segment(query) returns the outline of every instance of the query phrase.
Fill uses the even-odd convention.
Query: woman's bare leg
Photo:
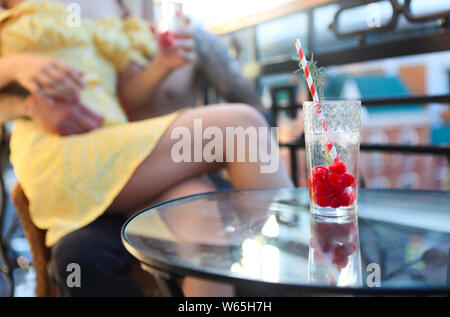
[[[291,187],[292,183],[282,163],[274,173],[261,173],[262,164],[258,157],[257,162],[236,162],[236,158],[233,162],[217,162],[209,163],[204,161],[198,162],[175,162],[171,157],[172,146],[180,140],[170,138],[172,131],[178,127],[185,127],[194,134],[194,119],[201,119],[203,130],[209,127],[216,127],[220,129],[224,138],[224,144],[226,144],[226,135],[225,131],[227,127],[241,127],[245,128],[252,127],[266,127],[265,119],[255,110],[245,105],[219,105],[189,110],[180,115],[163,135],[156,146],[148,157],[138,168],[122,191],[116,198],[109,210],[111,212],[128,213],[149,203],[162,193],[172,187],[192,178],[224,167],[228,168],[233,188],[242,189],[254,189]],[[257,136],[260,142],[270,142],[271,134]],[[203,140],[203,146],[211,140]],[[226,146],[222,151],[226,156]]]
[[[202,212],[199,215],[200,208],[196,208],[195,203],[189,205],[189,210],[176,210],[177,217],[163,218],[174,233],[179,236],[183,242],[186,238],[190,241],[200,239],[206,236],[214,236],[215,232],[223,230],[223,223],[219,221],[220,217],[214,217],[221,223],[211,223],[200,230],[198,225],[191,220],[201,221]],[[181,282],[181,286],[186,297],[203,297],[207,296],[218,297],[229,297],[233,295],[233,288],[231,285],[209,281],[191,277],[186,277]],[[152,204],[200,193],[213,191],[217,189],[211,181],[205,176],[191,179],[173,187],[168,191],[159,196]],[[181,249],[180,257],[184,256]]]
[[[183,182],[172,187],[167,191],[163,193],[150,203],[149,206],[157,204],[178,198],[196,194],[201,193],[213,191],[217,190],[217,189],[211,180],[205,175],[201,175],[201,176],[189,179]]]
[[[216,126],[222,133],[225,141],[227,127],[266,127],[265,121],[258,112],[248,106],[238,105],[227,106],[223,105],[196,109],[183,113],[170,127],[162,137],[155,148],[149,156],[136,171],[122,191],[114,201],[109,211],[118,213],[127,214],[149,203],[163,201],[200,192],[209,191],[215,189],[211,185],[198,180],[198,176],[223,167],[228,168],[233,188],[269,188],[292,187],[291,181],[282,165],[278,170],[271,174],[261,173],[261,162],[245,162],[209,163],[204,161],[192,163],[184,162],[176,163],[170,156],[172,146],[179,141],[171,138],[172,131],[178,127],[185,127],[193,134],[195,119],[202,119],[203,129]],[[218,296],[232,296],[232,288],[228,285],[213,283],[193,278],[185,278],[181,284],[186,295],[191,296],[213,295]],[[189,216],[182,219],[170,219],[171,225],[177,228],[181,228],[179,234],[183,235],[188,239],[196,239],[201,232],[196,232],[194,237],[188,237],[193,228],[189,228]],[[270,142],[271,134],[257,136],[263,142]],[[182,221],[183,225],[179,226],[172,222]],[[223,153],[226,155],[226,146]]]

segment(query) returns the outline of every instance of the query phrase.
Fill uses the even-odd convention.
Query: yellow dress
[[[151,152],[164,132],[177,116],[177,113],[143,121],[130,123],[120,106],[116,94],[117,73],[132,60],[142,65],[146,63],[145,55],[151,56],[155,51],[155,43],[146,23],[137,19],[128,19],[124,21],[110,17],[96,22],[84,20],[80,27],[72,27],[67,23],[68,13],[63,5],[49,1],[29,0],[11,9],[0,12],[0,55],[4,56],[24,52],[50,56],[84,72],[85,88],[82,93],[82,103],[106,119],[101,129],[82,135],[63,137],[46,133],[30,120],[16,120],[11,137],[11,161],[18,179],[30,203],[30,213],[33,221],[37,227],[47,230],[46,245],[51,246],[66,234],[83,227],[102,215],[128,181],[135,170]]]

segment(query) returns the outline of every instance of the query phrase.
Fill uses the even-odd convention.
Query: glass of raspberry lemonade
[[[356,214],[357,210],[359,158],[360,146],[361,102],[354,100],[345,100],[343,101],[321,101],[319,105],[317,102],[304,102],[303,106],[305,125],[305,134],[309,192],[310,196],[310,209],[312,213],[328,216],[343,216],[351,214]]]

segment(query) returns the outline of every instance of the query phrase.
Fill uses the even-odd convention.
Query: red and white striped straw
[[[315,104],[315,110],[319,117],[322,124],[322,129],[325,135],[328,129],[327,126],[327,121],[323,113],[320,102],[313,79],[312,75],[309,69],[308,63],[302,47],[301,42],[298,37],[294,42],[298,53],[305,76],[307,83]],[[327,141],[327,148],[334,160],[337,156],[337,152],[335,147],[332,143]]]
[[[313,98],[313,101],[316,102],[316,106],[321,113],[321,107],[318,95],[316,91],[315,84],[314,84],[312,75],[310,72],[307,60],[302,47],[301,42],[299,38],[298,38],[294,41],[301,63],[301,64],[305,74],[305,77],[307,81],[309,89]]]

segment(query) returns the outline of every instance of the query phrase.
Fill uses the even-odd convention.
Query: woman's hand
[[[59,100],[37,93],[29,96],[25,103],[25,113],[37,124],[46,131],[55,134],[63,136],[67,136],[85,133],[100,128],[104,120],[104,118],[96,114],[80,103],[68,103],[65,101]]]
[[[80,99],[80,92],[84,87],[82,79],[83,73],[68,66],[50,57],[27,54],[22,54],[18,56],[17,71],[14,78],[23,86],[33,94],[44,94],[62,100],[69,102],[78,102]]]
[[[167,38],[162,39],[167,45],[160,45],[160,53],[155,58],[155,62],[159,63],[162,66],[169,72],[188,63],[196,61],[195,43],[193,37],[193,30],[191,26],[185,26],[183,29],[173,33],[165,33],[159,35]]]

